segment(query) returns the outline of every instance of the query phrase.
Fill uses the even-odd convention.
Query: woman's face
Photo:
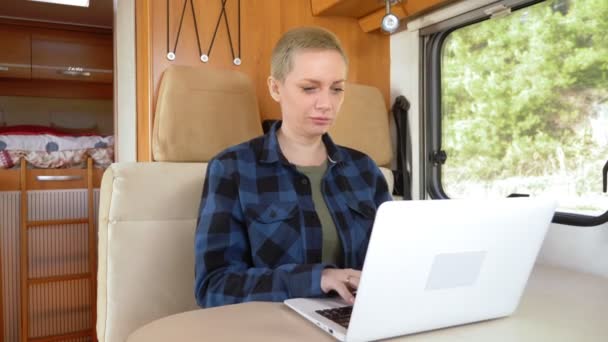
[[[333,50],[300,50],[293,55],[293,68],[285,77],[283,81],[271,79],[269,83],[272,97],[280,103],[283,121],[282,128],[303,137],[312,138],[322,135],[328,131],[335,119],[343,101],[346,72],[346,64],[340,53]]]

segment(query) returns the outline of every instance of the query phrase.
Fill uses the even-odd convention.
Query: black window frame
[[[421,93],[423,105],[423,113],[422,118],[424,128],[422,141],[424,141],[422,162],[424,170],[423,181],[427,192],[432,199],[449,199],[442,185],[441,174],[441,165],[446,161],[442,147],[441,121],[442,117],[441,78],[441,52],[446,38],[455,30],[490,19],[492,15],[488,15],[485,10],[500,3],[514,11],[545,1],[546,0],[504,0],[452,18],[421,30],[421,62],[422,66],[421,81]],[[608,222],[608,210],[599,216],[594,216],[563,212],[556,212],[553,218],[553,223],[584,227],[597,226]]]

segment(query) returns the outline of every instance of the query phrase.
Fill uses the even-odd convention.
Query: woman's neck
[[[321,136],[311,138],[295,134],[285,127],[281,127],[277,132],[277,137],[282,153],[290,163],[300,166],[317,166],[322,164],[327,158],[327,153]]]

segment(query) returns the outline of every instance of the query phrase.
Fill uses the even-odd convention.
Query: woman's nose
[[[330,108],[331,108],[331,95],[329,90],[327,91],[322,91],[318,93],[316,104],[317,109],[321,109],[326,110]]]

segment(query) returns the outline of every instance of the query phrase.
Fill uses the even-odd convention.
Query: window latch
[[[606,193],[607,191],[608,170],[608,169],[608,160],[603,167],[603,173],[602,171],[603,177],[603,192]]]
[[[433,152],[430,159],[436,167],[438,165],[442,165],[446,162],[447,158],[447,155],[445,151],[441,150],[437,151],[433,151]]]
[[[490,16],[491,19],[503,17],[508,15],[511,14],[511,8],[506,6],[503,4],[499,4],[485,9],[484,12],[485,14]]]
[[[516,193],[512,193],[508,195],[507,198],[515,198],[526,197],[530,197],[530,195],[528,194]]]

